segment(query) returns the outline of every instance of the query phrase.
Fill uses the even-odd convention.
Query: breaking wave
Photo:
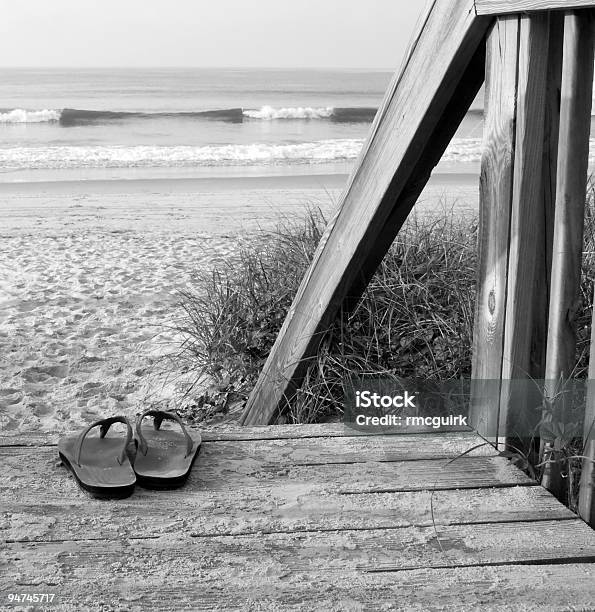
[[[312,164],[351,160],[357,157],[364,141],[360,139],[338,139],[294,144],[263,144],[206,146],[85,146],[18,147],[7,149],[0,148],[0,166],[7,170],[81,168],[138,168],[161,167],[187,167],[241,165]]]
[[[6,110],[0,110],[0,124],[3,123],[7,124],[10,123],[14,124],[27,123],[38,123],[55,122],[60,121],[61,111],[48,109],[33,111],[28,111],[24,109],[10,109]]]
[[[196,111],[154,112],[71,109],[72,108],[35,110],[17,109],[8,109],[0,110],[0,123],[8,124],[25,123],[58,123],[65,127],[151,119],[167,119],[206,120],[239,123],[246,121],[261,120],[267,121],[280,120],[325,120],[342,123],[369,123],[374,119],[377,109],[369,107],[348,107],[344,108],[324,107],[291,107],[275,108],[271,106],[264,106],[259,109],[249,109],[237,108]]]
[[[267,120],[306,120],[325,119],[335,122],[350,123],[372,122],[378,109],[370,107],[348,107],[344,108],[326,107],[298,107],[276,108],[269,106],[264,106],[258,110],[243,110],[244,116],[252,119]]]
[[[0,148],[0,166],[7,170],[42,169],[186,167],[272,165],[317,164],[355,160],[363,145],[364,139],[335,139],[289,144],[268,144],[264,143],[197,146],[184,145],[176,146],[56,146]],[[481,159],[482,139],[464,139],[454,138],[443,157],[444,162],[476,162]]]

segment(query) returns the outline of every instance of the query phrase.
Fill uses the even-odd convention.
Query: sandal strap
[[[176,413],[172,412],[150,409],[141,414],[136,423],[136,434],[138,442],[138,447],[142,454],[146,455],[148,451],[148,446],[145,438],[142,433],[141,426],[143,419],[147,416],[153,416],[154,420],[153,423],[155,430],[159,430],[164,419],[165,420],[170,420],[179,424],[186,441],[186,457],[191,454],[194,445],[194,441],[188,433],[181,419]]]
[[[80,459],[82,451],[82,446],[85,438],[90,430],[98,426],[100,427],[100,438],[104,438],[112,424],[117,422],[124,423],[127,427],[127,433],[125,443],[121,453],[117,458],[119,464],[122,465],[126,458],[126,450],[131,441],[132,441],[133,433],[131,425],[128,419],[124,416],[115,416],[109,418],[103,419],[96,422],[87,427],[78,437],[75,449],[75,460],[78,466],[80,466]]]

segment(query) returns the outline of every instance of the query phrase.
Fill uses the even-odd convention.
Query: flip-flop
[[[100,498],[122,498],[130,496],[134,489],[136,478],[126,452],[133,436],[132,428],[128,420],[122,416],[116,416],[95,422],[77,436],[63,438],[59,441],[58,449],[61,460],[70,469],[81,488]],[[105,437],[109,429],[116,421],[127,425],[127,433],[125,441],[120,437]],[[100,427],[100,437],[87,437],[89,431],[98,426]]]
[[[193,437],[188,433],[181,420],[175,413],[156,410],[147,410],[138,419],[136,425],[136,440],[137,452],[134,464],[134,469],[138,484],[146,488],[176,488],[184,484],[192,468],[193,463],[197,456],[201,445],[201,438],[200,434],[193,432]],[[180,424],[181,431],[166,429],[160,429],[163,420],[170,420]],[[149,426],[142,426],[143,419],[147,416],[153,416],[153,429]]]

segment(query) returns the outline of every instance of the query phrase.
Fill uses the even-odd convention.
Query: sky
[[[202,0],[29,0],[5,4],[0,22],[0,67],[191,67],[325,67],[393,70],[398,67],[424,2],[407,0]]]

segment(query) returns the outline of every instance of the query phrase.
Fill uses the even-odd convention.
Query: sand
[[[173,409],[178,408],[189,378],[180,376],[171,358],[182,340],[170,327],[181,314],[178,303],[180,288],[192,288],[195,271],[231,262],[240,242],[251,239],[260,231],[274,228],[281,216],[301,216],[308,204],[319,206],[329,215],[335,208],[346,176],[230,179],[111,181],[69,181],[41,183],[0,184],[0,432],[7,435],[34,430],[57,433],[72,431],[90,422],[117,413],[132,417],[150,405]],[[429,208],[457,185],[451,202],[469,211],[476,205],[473,182],[465,181],[462,193],[460,180],[435,181],[422,199]]]

